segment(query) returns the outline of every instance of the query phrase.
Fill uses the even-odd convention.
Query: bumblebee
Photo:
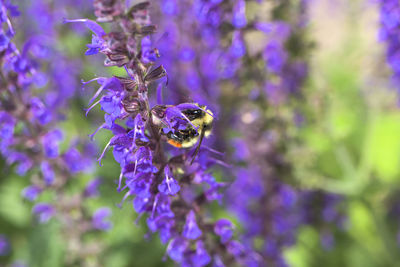
[[[178,117],[187,121],[185,129],[170,131],[166,133],[160,130],[161,134],[166,137],[167,143],[175,147],[182,148],[188,148],[192,147],[197,143],[199,143],[194,155],[195,156],[200,148],[201,143],[204,137],[208,137],[211,133],[213,120],[213,113],[205,106],[194,104],[182,104],[177,106],[167,105],[160,105],[153,107],[152,111],[153,117],[153,124],[166,127],[168,126],[168,109],[174,109],[176,115],[178,109],[180,113],[180,116],[170,116],[175,118]],[[179,106],[183,106],[183,108],[179,110]]]

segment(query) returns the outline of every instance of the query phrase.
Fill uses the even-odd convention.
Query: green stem
[[[385,257],[382,257],[382,261],[386,262],[391,266],[396,266],[396,261],[398,264],[398,260],[396,256],[398,253],[398,249],[394,245],[393,239],[390,234],[387,228],[387,225],[382,217],[368,200],[362,197],[361,202],[364,205],[371,215],[377,232],[381,241],[383,248],[383,252],[385,255]]]

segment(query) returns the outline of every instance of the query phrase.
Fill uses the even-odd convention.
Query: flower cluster
[[[65,150],[59,149],[65,134],[58,124],[64,117],[64,111],[74,93],[68,87],[76,85],[76,79],[72,73],[64,70],[72,68],[65,63],[62,53],[53,48],[57,38],[51,36],[52,32],[43,32],[34,29],[33,24],[31,35],[27,34],[23,47],[19,50],[13,40],[15,31],[11,20],[20,15],[17,7],[5,1],[0,1],[0,39],[2,40],[0,50],[1,77],[0,114],[0,151],[8,165],[12,165],[18,175],[31,177],[31,184],[22,191],[22,196],[29,201],[36,201],[44,190],[56,192],[53,203],[45,202],[36,203],[32,210],[42,224],[56,215],[61,221],[68,221],[64,228],[67,238],[72,233],[77,234],[79,241],[84,233],[97,228],[91,224],[91,217],[81,204],[83,200],[94,195],[81,193],[71,196],[64,192],[64,186],[79,172],[91,170],[93,165],[89,159],[93,150],[87,143],[77,140],[71,142]],[[45,8],[51,8],[48,4],[38,0],[37,5],[26,8],[21,12],[38,12],[43,16]],[[78,210],[82,217],[71,216],[71,212]],[[46,27],[55,27],[56,24],[60,25],[61,21],[53,25],[47,21]],[[81,256],[71,254],[72,258]],[[73,247],[77,244],[68,244]]]
[[[234,148],[232,161],[240,168],[235,168],[235,182],[230,186],[226,204],[238,215],[244,229],[243,239],[246,246],[257,249],[263,257],[257,259],[264,263],[276,265],[285,264],[281,251],[283,247],[294,245],[296,241],[297,229],[304,224],[316,224],[305,220],[303,212],[307,209],[305,193],[286,184],[291,179],[290,164],[285,158],[288,123],[293,123],[269,107],[271,105],[283,107],[293,99],[301,98],[301,87],[308,74],[308,68],[305,59],[308,44],[304,39],[303,33],[307,24],[307,1],[287,4],[274,4],[270,14],[253,14],[255,9],[246,10],[247,4],[243,1],[232,2],[220,1],[186,1],[163,1],[157,19],[162,28],[159,47],[162,54],[161,62],[169,71],[171,90],[167,91],[170,101],[187,101],[188,89],[193,99],[207,102],[224,116],[219,122],[222,130],[215,133],[218,147],[223,149],[229,146],[226,130],[228,125],[241,132],[241,138],[233,138],[232,143]],[[323,221],[319,225],[322,234],[328,236],[332,221]],[[256,45],[251,42],[245,42],[256,32],[264,37],[257,37],[264,46]],[[298,124],[301,120],[297,111],[292,109],[293,121]],[[329,199],[336,196],[320,192],[313,192]],[[340,198],[333,205],[327,205],[326,209],[337,209]],[[314,203],[314,210],[325,210],[325,206]],[[261,1],[258,5],[262,11],[266,2]],[[322,217],[322,213],[316,212],[314,218]],[[333,225],[341,225],[339,218]],[[266,242],[254,242],[260,238]],[[247,20],[245,12],[252,18]],[[169,42],[160,42],[165,39]]]
[[[224,183],[216,181],[209,169],[216,164],[226,165],[217,158],[219,153],[209,148],[201,148],[194,152],[165,146],[166,142],[178,148],[192,147],[195,142],[202,139],[210,129],[214,114],[204,106],[194,103],[182,103],[175,105],[163,105],[159,96],[157,105],[151,106],[150,94],[156,83],[162,81],[166,75],[166,71],[162,65],[155,65],[159,54],[158,49],[152,47],[150,37],[155,31],[156,27],[151,24],[149,13],[149,2],[138,3],[127,10],[121,1],[103,1],[99,0],[94,2],[96,16],[98,22],[111,22],[113,31],[106,33],[100,25],[89,19],[65,20],[69,23],[83,23],[93,32],[92,41],[88,46],[87,55],[101,53],[106,56],[105,65],[122,67],[126,70],[127,76],[100,77],[93,80],[99,83],[100,87],[89,103],[94,103],[88,110],[99,104],[104,112],[105,122],[98,128],[110,130],[113,135],[99,159],[100,163],[108,147],[112,147],[114,157],[121,167],[117,190],[126,191],[124,200],[134,195],[133,206],[137,213],[145,216],[150,232],[159,232],[161,241],[167,245],[167,256],[184,266],[204,266],[212,262],[217,266],[228,266],[233,260],[249,267],[257,263],[257,254],[250,251],[237,241],[233,240],[233,224],[224,218],[213,223],[206,215],[208,202],[221,200],[220,190],[224,187]],[[183,95],[181,99],[189,99]]]
[[[237,99],[236,123],[235,128],[240,131],[242,137],[233,139],[234,150],[232,159],[240,166],[245,164],[246,168],[240,167],[236,170],[236,179],[229,190],[229,200],[240,194],[238,198],[229,205],[232,211],[236,213],[244,226],[243,240],[259,252],[263,259],[263,263],[275,266],[287,266],[282,254],[283,248],[296,244],[297,232],[300,226],[310,224],[316,226],[321,230],[322,242],[327,249],[333,245],[332,226],[342,225],[343,216],[338,209],[340,198],[323,192],[304,192],[289,185],[293,180],[293,176],[291,163],[285,156],[290,138],[288,127],[295,119],[289,120],[279,112],[276,112],[275,107],[286,110],[285,105],[292,99],[301,98],[301,89],[307,74],[307,64],[304,58],[306,53],[307,43],[301,34],[306,24],[306,1],[301,1],[297,4],[285,5],[277,4],[271,12],[271,16],[268,21],[249,21],[255,29],[265,34],[266,42],[264,48],[252,54],[246,53],[244,61],[253,63],[246,65],[249,73],[242,82],[242,87],[246,88],[250,77],[256,85],[248,92],[248,98]],[[310,202],[309,198],[317,195],[328,202]],[[297,112],[289,107],[288,113],[292,113],[292,118],[296,118]],[[333,216],[325,219],[324,215],[329,213]],[[253,50],[250,43],[248,51]],[[327,199],[334,199],[331,203]],[[261,239],[263,242],[254,242]],[[291,13],[291,17],[286,16]],[[305,218],[315,218],[309,220]]]
[[[162,34],[158,47],[163,56],[160,60],[168,70],[171,78],[172,90],[168,92],[170,101],[187,101],[188,96],[199,102],[207,102],[215,111],[219,111],[219,105],[217,101],[220,96],[221,81],[234,81],[238,70],[242,64],[242,56],[246,53],[243,36],[246,24],[245,9],[245,1],[241,0],[235,1],[193,1],[189,0],[175,1],[160,1],[160,15],[156,16]]]
[[[380,24],[381,26],[379,34],[379,40],[386,42],[386,56],[387,62],[391,68],[393,72],[393,79],[397,87],[400,81],[400,52],[400,39],[399,35],[400,23],[400,2],[393,0],[379,0],[380,10]]]
[[[311,225],[320,231],[320,241],[323,248],[329,250],[333,248],[335,244],[335,240],[333,234],[334,230],[338,228],[343,230],[346,226],[347,218],[341,208],[343,198],[339,195],[331,194],[318,190],[311,191],[302,191],[300,197],[300,213],[302,217],[301,220],[302,224]]]
[[[300,89],[307,75],[307,65],[304,60],[306,44],[301,38],[301,34],[307,22],[306,14],[307,2],[303,1],[297,4],[276,4],[270,14],[251,14],[251,21],[246,18],[246,3],[242,1],[231,2],[221,1],[191,1],[163,1],[158,19],[163,27],[161,31],[168,42],[160,42],[159,49],[165,55],[161,60],[169,71],[170,83],[174,85],[169,92],[170,99],[177,101],[183,100],[189,88],[194,99],[207,101],[221,113],[226,114],[220,123],[221,129],[235,122],[234,128],[241,132],[241,138],[232,139],[234,150],[232,159],[236,165],[245,167],[235,168],[235,180],[228,190],[227,204],[238,216],[244,228],[243,239],[247,247],[257,249],[263,257],[259,259],[260,264],[285,265],[281,252],[282,248],[295,244],[298,227],[304,223],[301,212],[302,208],[302,193],[282,181],[283,177],[290,176],[290,172],[283,171],[290,168],[290,163],[284,159],[286,129],[281,126],[288,122],[274,113],[267,118],[263,115],[270,105],[282,105],[289,102],[289,98],[301,96]],[[246,37],[256,32],[263,35],[259,43],[265,43],[263,49],[245,41]],[[230,145],[220,140],[229,140],[225,131],[217,132],[217,145],[223,149]],[[266,242],[253,246],[257,237]],[[265,3],[261,1],[258,5],[262,11]],[[227,87],[236,88],[227,93]],[[296,14],[289,18],[287,14]],[[246,68],[240,68],[245,63]],[[229,99],[229,105],[224,100]],[[225,91],[220,89],[225,86]]]

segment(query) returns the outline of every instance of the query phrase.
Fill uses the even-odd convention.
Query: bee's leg
[[[191,166],[194,161],[196,157],[199,152],[201,145],[203,139],[205,134],[204,126],[202,126],[200,135],[199,142],[192,156],[192,160],[191,160],[190,164]]]

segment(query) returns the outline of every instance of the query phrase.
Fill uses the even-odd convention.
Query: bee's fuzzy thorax
[[[211,110],[207,109],[207,107],[196,103],[189,108],[185,109],[181,111],[183,115],[190,123],[185,130],[177,130],[169,132],[162,135],[165,135],[169,144],[175,147],[182,148],[189,148],[197,144],[200,138],[207,137],[211,134],[212,125],[213,121],[213,114]],[[168,107],[164,105],[159,105],[153,112],[153,123],[159,126],[161,126],[163,123],[162,115]],[[198,108],[193,107],[195,104]]]

